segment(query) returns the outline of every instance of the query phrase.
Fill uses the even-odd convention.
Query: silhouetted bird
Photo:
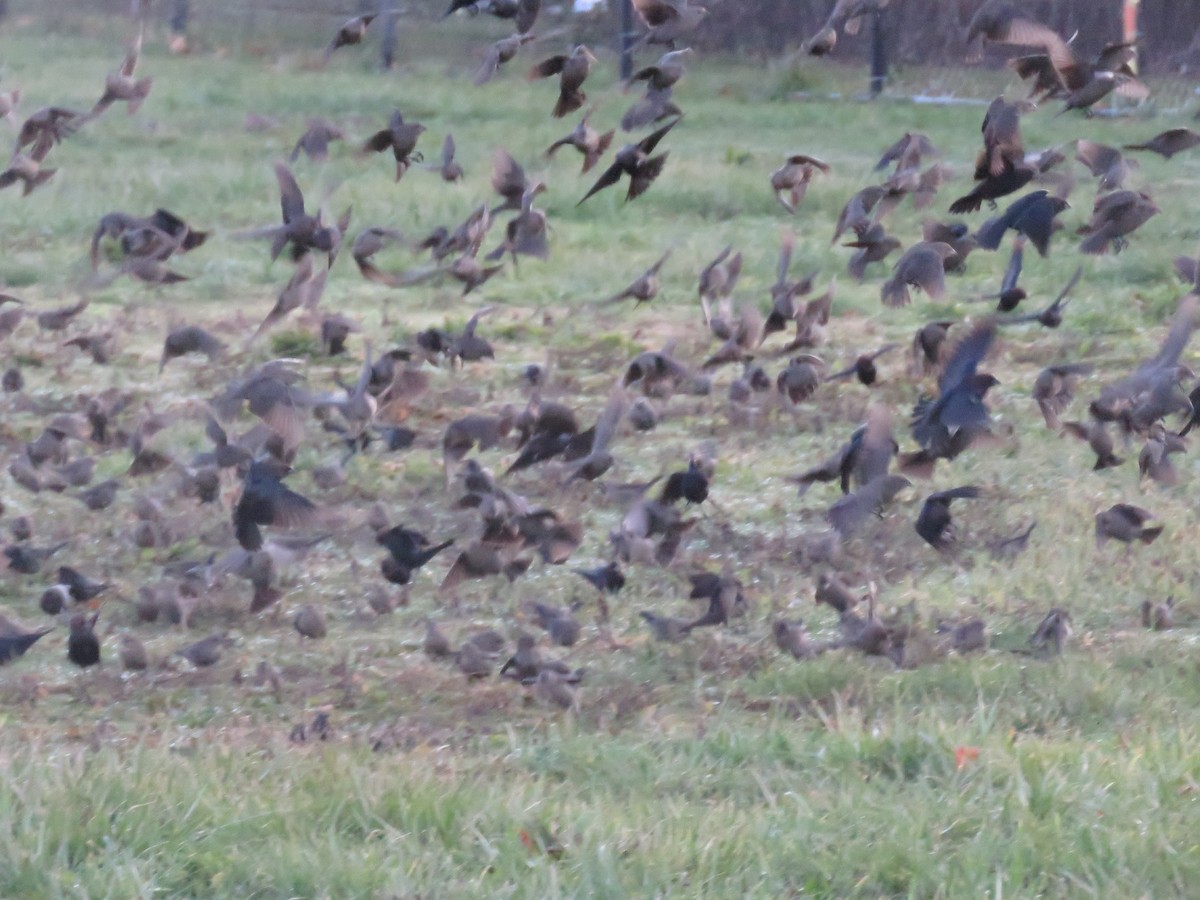
[[[101,663],[101,650],[100,641],[94,630],[99,615],[98,611],[89,619],[82,615],[75,615],[70,622],[70,632],[68,640],[68,660],[80,668],[86,668]]]
[[[1200,145],[1200,135],[1187,128],[1173,128],[1165,131],[1142,143],[1124,145],[1125,150],[1144,150],[1157,153],[1167,160],[1179,153]]]
[[[915,529],[922,539],[939,551],[944,551],[950,548],[953,542],[953,536],[950,532],[952,521],[950,510],[951,501],[956,499],[975,498],[980,497],[980,488],[973,486],[965,486],[932,494],[926,498],[915,525]]]
[[[269,459],[250,463],[243,485],[242,494],[232,514],[238,543],[246,550],[255,551],[262,548],[263,540],[259,525],[291,528],[313,525],[320,511],[313,503],[284,485],[281,479],[288,469]]]
[[[665,152],[656,156],[651,155],[659,143],[683,117],[677,117],[669,123],[636,143],[627,145],[617,152],[614,162],[602,175],[577,205],[581,204],[599,191],[618,183],[623,174],[628,175],[630,180],[626,200],[632,200],[644,193],[661,173],[669,154]]]
[[[1161,525],[1148,526],[1146,523],[1155,519],[1154,514],[1142,508],[1128,504],[1118,503],[1106,510],[1097,513],[1095,519],[1095,531],[1097,547],[1101,546],[1108,540],[1114,540],[1128,545],[1136,541],[1149,545],[1160,536],[1165,526]]]

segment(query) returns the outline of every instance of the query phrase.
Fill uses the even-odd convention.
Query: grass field
[[[1139,483],[1135,463],[1094,474],[1088,447],[1046,431],[1029,391],[1041,366],[1087,358],[1098,366],[1065,418],[1083,418],[1087,398],[1155,351],[1181,293],[1170,260],[1196,249],[1200,153],[1143,158],[1135,178],[1163,207],[1119,256],[1081,258],[1070,234],[1090,213],[1093,185],[1083,174],[1050,259],[1027,254],[1024,281],[1034,310],[1085,266],[1060,330],[1006,329],[988,367],[1002,382],[988,395],[1001,445],[972,451],[903,493],[888,515],[845,547],[837,569],[857,590],[875,582],[884,608],[914,605],[922,620],[977,614],[989,622],[991,650],[907,671],[842,650],[799,664],[773,647],[771,619],[802,616],[820,639],[836,636],[836,617],[811,601],[819,570],[798,552],[838,495],[820,484],[800,500],[786,478],[836,450],[874,401],[904,415],[918,394],[902,351],[884,359],[881,385],[828,384],[794,416],[768,407],[753,430],[728,426],[725,369],[707,398],[674,397],[654,433],[618,432],[613,479],[631,482],[680,467],[702,441],[718,448],[714,499],[671,569],[633,568],[614,608],[618,653],[587,637],[568,657],[587,670],[577,715],[548,710],[510,681],[472,682],[420,653],[427,615],[458,637],[479,625],[514,633],[524,601],[592,600],[570,566],[602,563],[621,510],[537,472],[513,478],[513,488],[584,523],[584,542],[567,567],[536,566],[516,583],[478,582],[452,610],[436,589],[448,560],[440,558],[416,579],[410,604],[379,618],[366,605],[381,555],[361,517],[373,501],[434,536],[468,537],[476,518],[450,508],[440,469],[440,433],[461,414],[524,402],[520,369],[550,357],[561,388],[589,420],[633,355],[676,339],[680,358],[698,363],[712,348],[695,295],[698,271],[730,242],[746,256],[737,300],[767,306],[782,228],[798,233],[793,271],[838,280],[829,343],[817,351],[834,367],[933,318],[978,316],[987,308],[964,299],[998,285],[1007,256],[976,252],[942,303],[883,309],[878,266],[862,286],[845,277],[846,249],[828,244],[842,202],[868,182],[879,152],[908,129],[928,132],[955,173],[933,209],[968,189],[983,106],[853,101],[862,74],[805,62],[792,69],[698,59],[676,94],[687,115],[667,141],[667,171],[645,196],[627,207],[614,189],[575,207],[591,182],[569,149],[548,163],[539,154],[575,122],[549,119],[555,87],[508,72],[481,90],[470,86],[469,42],[453,60],[420,59],[384,76],[351,51],[320,72],[306,65],[318,52],[168,56],[152,34],[142,64],[155,89],[136,117],[116,108],[53,151],[54,180],[26,199],[0,192],[0,287],[39,311],[74,301],[87,272],[88,241],[101,214],[168,207],[215,236],[176,266],[192,280],[158,290],[123,279],[101,290],[68,335],[118,328],[119,353],[103,368],[26,323],[0,346],[5,365],[21,364],[26,391],[0,399],[8,455],[38,435],[46,418],[110,387],[131,393],[131,408],[182,413],[155,444],[185,457],[204,446],[201,408],[238,370],[271,357],[269,340],[218,368],[185,358],[154,374],[169,324],[205,323],[237,347],[273,302],[290,269],[233,232],[277,221],[279,201],[270,164],[286,156],[309,115],[327,115],[360,141],[397,108],[429,128],[420,143],[428,158],[452,130],[467,177],[456,186],[416,168],[394,185],[390,159],[357,157],[349,140],[321,168],[302,160],[293,167],[312,204],[326,192],[331,213],[353,205],[353,228],[386,224],[413,236],[459,220],[490,195],[488,159],[502,145],[549,185],[550,261],[524,260],[464,300],[450,286],[391,290],[362,281],[348,257],[336,263],[322,304],[361,320],[377,351],[430,325],[460,326],[482,304],[500,307],[479,328],[496,346],[496,361],[431,371],[432,388],[407,421],[421,436],[410,452],[356,456],[344,485],[321,491],[308,474],[340,452],[313,427],[290,484],[322,505],[344,511],[346,526],[285,578],[283,617],[246,615],[247,587],[230,581],[205,598],[190,628],[138,625],[130,601],[172,561],[230,546],[229,510],[169,500],[185,538],[169,549],[139,550],[130,541],[136,492],[171,497],[169,478],[127,486],[111,509],[93,514],[67,495],[29,494],[4,477],[4,516],[30,515],[37,544],[71,541],[57,559],[112,582],[101,616],[106,665],[81,674],[66,662],[64,627],[0,672],[0,896],[456,897],[467,896],[1187,896],[1200,878],[1200,667],[1194,458],[1183,456],[1176,489]],[[22,115],[46,104],[88,108],[122,55],[120,38],[44,33],[30,24],[0,33],[0,89],[22,87]],[[651,642],[637,611],[692,615],[682,574],[729,563],[746,584],[755,610],[731,628],[699,631],[677,646]],[[1023,121],[1028,149],[1085,137],[1120,145],[1185,122],[1182,117],[1054,118],[1048,106]],[[911,525],[927,492],[973,482],[987,497],[955,508],[962,551],[944,558],[918,539]],[[1095,548],[1092,515],[1119,500],[1149,507],[1168,527],[1153,546]],[[767,190],[768,174],[794,151],[832,163],[792,219]],[[1001,73],[901,72],[899,86],[989,99],[1009,84]],[[1049,606],[1069,608],[1077,631],[1060,660],[1016,654]],[[639,309],[597,306],[670,248],[660,297]],[[236,639],[218,667],[195,672],[171,651],[220,627]],[[49,574],[0,580],[2,607],[31,624]],[[308,383],[324,391],[357,374],[363,334],[344,359],[307,359]],[[586,85],[606,128],[625,107],[608,58]],[[120,674],[115,643],[127,629],[141,635],[156,662],[147,674]],[[289,613],[305,601],[321,605],[331,625],[324,642],[299,643]],[[1140,602],[1177,597],[1180,628],[1157,634],[1140,628]],[[985,544],[1036,519],[1029,550],[1011,562],[994,562]],[[889,223],[906,245],[918,239],[921,215],[905,204]],[[330,719],[329,740],[288,739],[320,711]],[[130,455],[101,455],[96,480],[124,473]],[[390,270],[426,264],[402,248],[376,261]],[[283,673],[280,690],[254,679],[263,659]],[[277,119],[274,130],[246,133],[247,111]],[[514,456],[509,445],[479,458],[496,471]],[[304,346],[287,325],[278,348]]]

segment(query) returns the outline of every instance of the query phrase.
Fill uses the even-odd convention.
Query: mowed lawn
[[[458,328],[484,304],[498,309],[479,324],[496,360],[430,370],[431,390],[410,411],[417,446],[396,455],[372,449],[347,464],[345,485],[321,490],[310,472],[341,457],[340,445],[313,425],[289,484],[342,517],[334,535],[284,576],[281,614],[248,615],[248,586],[230,579],[202,602],[190,627],[138,624],[131,601],[172,562],[229,548],[231,481],[217,509],[175,498],[171,473],[126,484],[114,507],[93,514],[68,494],[30,494],[0,475],[4,517],[30,516],[38,545],[69,541],[41,575],[0,578],[0,606],[26,623],[47,623],[37,601],[59,561],[113,583],[101,611],[105,665],[81,674],[66,662],[63,625],[0,673],[0,896],[454,897],[473,896],[1188,896],[1200,880],[1200,663],[1194,456],[1179,457],[1177,487],[1139,483],[1134,443],[1123,466],[1095,473],[1086,444],[1048,432],[1029,393],[1042,366],[1086,359],[1097,366],[1064,418],[1084,418],[1088,399],[1156,351],[1184,287],[1172,273],[1172,257],[1196,251],[1200,150],[1167,162],[1145,155],[1132,179],[1163,208],[1118,256],[1080,257],[1073,231],[1089,216],[1095,183],[1083,171],[1049,258],[1026,252],[1027,309],[1040,309],[1084,266],[1062,328],[1008,327],[985,366],[1002,382],[988,396],[1000,440],[941,466],[844,547],[837,568],[857,592],[874,583],[884,610],[912,606],[921,622],[977,614],[988,622],[991,650],[907,670],[841,649],[800,664],[774,648],[770,627],[776,616],[803,617],[818,640],[837,637],[835,614],[812,603],[818,567],[801,552],[840,493],[820,484],[801,498],[785,479],[837,450],[875,402],[892,408],[903,447],[910,405],[934,383],[912,379],[907,347],[918,324],[985,314],[969,297],[997,289],[1008,254],[974,253],[941,302],[883,309],[878,288],[895,256],[857,285],[844,272],[848,250],[830,243],[835,217],[886,147],[908,129],[929,133],[954,174],[929,211],[902,206],[888,222],[906,246],[969,185],[984,106],[854,100],[864,73],[805,61],[793,67],[697,58],[676,95],[687,116],[662,144],[671,153],[661,180],[631,205],[616,188],[575,207],[594,179],[569,148],[547,162],[541,153],[576,122],[550,119],[556,86],[521,77],[546,41],[478,90],[469,80],[486,32],[475,22],[455,41],[455,20],[437,27],[435,57],[406,32],[396,73],[373,71],[373,46],[314,71],[322,40],[248,56],[212,43],[187,58],[165,55],[163,34],[149,33],[140,70],[156,78],[151,98],[135,117],[115,108],[52,151],[53,180],[28,198],[0,192],[0,288],[40,312],[81,297],[92,230],[105,212],[170,209],[214,235],[172,264],[191,280],[157,289],[124,279],[91,291],[92,305],[64,335],[41,335],[30,319],[0,345],[4,366],[21,365],[26,390],[0,399],[7,462],[46,420],[109,388],[129,393],[128,424],[149,409],[178,417],[154,443],[184,459],[204,447],[204,404],[235,375],[277,353],[302,354],[310,388],[325,392],[356,376],[368,337],[376,354],[432,325]],[[584,542],[566,567],[537,564],[520,580],[468,584],[455,607],[438,590],[450,552],[417,575],[408,605],[378,617],[367,604],[382,555],[364,521],[373,502],[431,535],[467,542],[479,526],[443,486],[440,436],[453,418],[525,403],[521,369],[550,360],[556,392],[591,422],[632,356],[674,340],[678,357],[695,366],[714,348],[695,295],[699,270],[728,244],[745,256],[735,302],[767,307],[783,228],[797,232],[793,277],[816,270],[818,291],[837,278],[828,343],[816,350],[833,368],[891,340],[878,387],[832,383],[792,414],[768,394],[753,427],[731,427],[726,396],[734,368],[717,371],[709,397],[673,397],[654,433],[617,432],[612,481],[636,481],[681,468],[698,447],[716,452],[712,498],[671,569],[632,567],[612,610],[621,652],[595,640],[593,591],[569,568],[603,563],[622,511],[589,487],[562,488],[558,469],[512,476],[511,488],[584,524]],[[290,264],[235,233],[279,220],[273,169],[316,114],[347,131],[326,165],[293,165],[310,206],[354,210],[351,231],[382,224],[416,239],[490,201],[489,158],[501,146],[550,187],[539,199],[551,222],[549,261],[523,259],[465,299],[451,283],[392,290],[363,280],[344,250],[321,303],[363,323],[345,358],[329,361],[294,321],[247,350],[241,347],[289,277]],[[421,654],[425,617],[435,617],[456,640],[483,626],[514,634],[530,601],[584,604],[585,640],[563,656],[586,669],[577,715],[545,707],[512,681],[467,682],[453,666]],[[21,117],[46,104],[88,109],[123,54],[120,32],[52,35],[19,22],[0,31],[0,89],[22,88]],[[677,646],[653,642],[637,612],[696,616],[683,575],[727,565],[742,579],[754,609],[728,628],[699,630]],[[428,127],[419,147],[431,161],[451,131],[467,177],[453,186],[416,166],[396,185],[390,158],[355,152],[395,107]],[[1121,145],[1187,122],[1191,112],[1088,121],[1049,104],[1022,122],[1029,150],[1086,138]],[[960,551],[939,556],[911,528],[928,491],[979,484],[985,497],[955,505]],[[1167,528],[1152,546],[1094,546],[1093,514],[1117,501],[1148,507]],[[947,89],[981,101],[1024,89],[998,72],[901,72],[895,92]],[[184,321],[214,327],[234,352],[225,365],[184,358],[156,373],[164,333]],[[796,151],[830,162],[793,218],[768,191],[769,173]],[[131,542],[137,493],[164,498],[182,539],[170,547],[142,551]],[[1061,659],[1039,660],[1019,651],[1050,606],[1069,609],[1076,630]],[[612,127],[628,103],[604,54],[586,86],[597,126]],[[599,306],[670,248],[661,295],[647,306]],[[172,651],[218,629],[235,639],[218,667],[196,672]],[[62,343],[68,336],[114,329],[119,350],[103,368]],[[115,645],[125,631],[141,636],[154,660],[148,674],[121,674]],[[301,643],[289,622],[300,603],[319,604],[330,622],[324,641]],[[1139,604],[1176,597],[1179,628],[1157,634],[1140,628]],[[1027,552],[995,562],[986,545],[1037,520]],[[428,265],[419,253],[397,247],[375,261],[391,271]],[[95,478],[124,477],[128,451],[101,454]],[[498,473],[515,457],[510,443],[478,458]],[[328,738],[290,739],[321,712]],[[269,131],[247,132],[247,112],[275,120]],[[782,367],[773,337],[762,358],[772,376]],[[265,660],[281,674],[280,684],[256,676]]]

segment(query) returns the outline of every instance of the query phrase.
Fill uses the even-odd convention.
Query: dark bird
[[[75,615],[70,622],[70,631],[68,641],[68,660],[80,668],[86,668],[101,663],[101,650],[100,641],[94,630],[100,613],[96,612],[89,619],[82,615]]]
[[[456,145],[452,134],[447,134],[443,141],[439,163],[427,166],[438,172],[443,181],[450,183],[461,181],[465,173],[463,167],[455,160],[456,150]]]
[[[498,148],[493,151],[491,181],[493,190],[503,198],[504,202],[490,211],[492,215],[506,209],[519,210],[530,183],[522,166],[505,150]]]
[[[587,569],[578,569],[572,570],[591,584],[602,594],[606,593],[616,594],[626,585],[626,579],[617,561],[614,560],[603,566]]]
[[[574,610],[570,608],[552,607],[536,602],[532,605],[535,615],[537,624],[548,633],[552,641],[561,646],[572,646],[577,642],[582,630],[582,626],[574,615]]]
[[[1005,232],[1010,229],[1032,242],[1042,257],[1047,256],[1050,239],[1055,229],[1055,217],[1070,206],[1066,201],[1049,195],[1046,191],[1035,191],[1022,197],[1010,205],[1001,216],[989,220],[982,225],[976,234],[976,239],[980,248],[988,250],[997,250]]]
[[[895,161],[898,170],[915,167],[919,167],[922,156],[939,155],[939,151],[926,134],[916,132],[906,132],[898,141],[887,148],[873,169],[880,172]]]
[[[234,509],[233,518],[237,540],[246,551],[257,551],[263,547],[263,539],[259,526],[273,526],[285,528],[305,527],[315,524],[320,512],[313,503],[284,485],[281,479],[289,469],[270,459],[252,462],[248,468],[240,498]]]
[[[950,511],[951,501],[957,499],[978,498],[981,493],[979,488],[974,486],[965,486],[931,494],[926,498],[915,524],[915,529],[922,539],[939,551],[945,551],[951,548],[954,539],[951,530],[952,519]]]
[[[532,256],[544,260],[549,256],[547,216],[544,211],[534,207],[533,202],[537,195],[547,189],[544,183],[539,181],[529,186],[522,198],[521,204],[517,214],[506,224],[504,236],[499,246],[487,255],[486,259],[492,261],[502,258],[505,253],[511,253],[515,264],[519,255]]]
[[[952,320],[936,320],[920,327],[915,334],[912,344],[913,366],[915,373],[919,376],[936,370],[941,365],[941,356],[949,330],[956,322]]]
[[[1128,545],[1136,541],[1149,545],[1160,536],[1165,526],[1145,524],[1155,519],[1154,514],[1142,508],[1128,504],[1118,503],[1106,510],[1097,513],[1095,519],[1095,531],[1097,547],[1101,547],[1107,540],[1114,540]]]
[[[106,582],[99,582],[85,576],[70,566],[60,566],[57,571],[56,579],[57,583],[66,587],[70,597],[75,603],[86,603],[103,593],[110,585]]]
[[[1172,454],[1185,452],[1187,448],[1185,438],[1168,431],[1161,422],[1155,422],[1150,428],[1146,442],[1139,455],[1138,464],[1140,477],[1150,477],[1154,482],[1166,486],[1173,486],[1178,483],[1178,474],[1170,458]]]
[[[705,466],[700,459],[694,457],[689,460],[687,470],[671,473],[666,480],[658,498],[661,503],[670,504],[683,500],[689,504],[701,504],[709,497],[709,476],[705,471]]]
[[[45,157],[39,157],[33,153],[28,154],[17,152],[9,161],[6,168],[0,171],[0,190],[20,182],[22,186],[22,197],[27,196],[38,187],[44,184],[56,173],[57,169],[51,168],[43,168],[41,164]]]
[[[968,25],[966,42],[970,48],[977,38],[985,42],[1028,47],[1038,47],[1059,65],[1065,64],[1072,56],[1066,42],[1051,28],[1021,14],[1015,5],[1007,0],[989,0],[974,15]]]
[[[405,122],[401,110],[395,110],[389,118],[388,126],[372,135],[363,144],[362,153],[378,153],[391,150],[396,164],[395,182],[399,182],[412,163],[423,161],[423,155],[416,150],[416,145],[421,134],[427,129],[421,123]]]
[[[783,166],[774,171],[770,177],[771,189],[780,205],[789,213],[795,214],[797,207],[804,198],[809,184],[817,172],[828,173],[831,167],[826,163],[814,157],[803,154],[795,154],[787,158]]]
[[[690,47],[666,52],[652,65],[641,68],[634,73],[626,84],[627,89],[633,82],[644,81],[649,89],[661,91],[671,88],[682,78],[685,72],[685,61],[693,52]]]
[[[0,629],[0,666],[8,663],[21,656],[39,640],[54,629],[49,628],[33,631],[29,631],[15,627],[11,628]],[[7,620],[3,624],[7,626],[11,624]]]
[[[1187,128],[1174,128],[1165,131],[1142,143],[1128,144],[1124,145],[1125,150],[1143,150],[1156,153],[1167,159],[1171,159],[1174,155],[1200,145],[1200,135]]]
[[[1073,633],[1070,613],[1060,608],[1052,608],[1038,625],[1028,642],[1035,652],[1046,655],[1061,656],[1066,642]]]
[[[22,125],[19,131],[14,152],[15,158],[24,147],[30,147],[28,157],[39,161],[44,160],[51,148],[75,132],[86,119],[85,115],[76,111],[59,107],[43,107],[30,115]]]
[[[449,639],[441,629],[435,620],[428,618],[426,622],[426,633],[423,644],[423,651],[428,657],[436,659],[443,659],[452,657],[454,653]]]
[[[148,656],[145,646],[137,636],[130,633],[121,634],[118,651],[123,671],[143,671],[148,668],[149,662]]]
[[[376,18],[376,14],[363,14],[350,19],[340,25],[324,54],[324,61],[327,65],[333,53],[341,47],[360,44],[363,40],[372,21]]]
[[[816,356],[805,354],[791,359],[776,377],[776,388],[778,393],[794,406],[812,397],[819,387],[826,369],[823,361]]]
[[[529,72],[529,79],[545,78],[555,75],[559,75],[560,93],[552,112],[553,117],[559,118],[582,107],[586,99],[586,95],[581,88],[588,75],[596,58],[585,45],[580,44],[574,47],[570,54],[553,56],[536,64]]]
[[[455,543],[453,538],[433,546],[426,536],[414,530],[398,525],[377,534],[376,543],[388,550],[389,556],[383,563],[385,577],[391,582],[399,584],[407,584],[413,574],[440,553]]]
[[[1007,321],[1014,323],[1036,321],[1044,327],[1053,329],[1059,327],[1063,320],[1063,310],[1070,301],[1068,295],[1078,282],[1082,274],[1082,267],[1078,267],[1072,277],[1052,303],[1040,311],[1016,318]]]
[[[650,611],[642,611],[638,614],[647,622],[656,640],[668,643],[677,643],[685,638],[691,626],[690,620],[674,617],[662,616]]]
[[[880,349],[859,355],[851,366],[830,375],[826,380],[830,381],[843,379],[852,376],[856,377],[863,385],[870,386],[876,383],[878,372],[875,360],[899,346],[898,344],[887,344]]]
[[[58,544],[41,548],[36,548],[24,543],[13,544],[4,548],[4,554],[8,561],[8,569],[23,574],[37,574],[46,560],[55,553],[67,545],[65,541]]]
[[[860,235],[872,224],[871,213],[887,191],[883,186],[873,185],[862,189],[852,196],[842,208],[835,226],[835,231],[830,243],[834,244],[842,234],[851,229]]]
[[[1020,116],[1031,107],[1026,103],[1010,103],[998,96],[990,105],[985,115],[981,129],[984,146],[977,157],[974,175],[977,184],[970,193],[954,202],[949,209],[952,214],[971,213],[979,209],[985,200],[994,205],[995,200],[1019,190],[1035,176],[1035,170],[1025,162],[1025,155],[1020,130]]]
[[[922,239],[927,242],[939,242],[949,244],[956,252],[945,259],[943,264],[946,272],[961,272],[965,270],[966,260],[969,255],[978,245],[976,237],[970,233],[970,229],[965,223],[959,222],[946,223],[929,220],[922,224]]]
[[[550,145],[545,152],[546,157],[553,156],[556,150],[565,146],[574,147],[584,158],[581,173],[587,173],[608,149],[615,134],[613,129],[602,134],[589,124],[590,110],[569,134]]]
[[[1111,248],[1117,253],[1127,245],[1126,236],[1137,229],[1161,210],[1146,193],[1122,190],[1098,197],[1095,202],[1091,219],[1077,230],[1077,234],[1087,235],[1080,245],[1080,251],[1087,254],[1105,254]]]
[[[884,305],[890,307],[907,306],[911,301],[909,286],[920,288],[932,299],[941,299],[945,293],[944,261],[956,251],[949,244],[920,242],[909,248],[894,265],[892,276],[881,286],[881,299]]]
[[[925,449],[941,449],[946,447],[956,432],[963,430],[970,432],[985,430],[989,422],[989,415],[983,399],[989,389],[1000,382],[993,376],[977,372],[977,366],[986,356],[995,338],[997,320],[990,317],[981,320],[957,343],[946,362],[938,381],[939,394],[936,400],[919,406],[914,419],[912,431],[915,438]]]
[[[628,175],[630,180],[626,201],[634,199],[646,191],[661,173],[669,154],[665,152],[656,156],[651,155],[661,140],[682,120],[678,117],[636,143],[627,145],[617,152],[614,162],[602,175],[577,205],[581,204],[596,193],[619,182],[623,174]]]

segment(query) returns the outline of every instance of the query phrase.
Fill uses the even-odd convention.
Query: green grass
[[[719,372],[710,398],[676,397],[654,434],[618,433],[616,480],[639,480],[676,467],[704,440],[719,447],[714,499],[672,570],[635,569],[614,607],[622,654],[585,640],[569,657],[588,669],[578,716],[548,711],[511,683],[471,683],[419,653],[425,616],[436,615],[456,638],[479,625],[514,631],[523,601],[591,599],[567,568],[537,565],[518,582],[471,585],[455,610],[435,590],[447,560],[418,576],[410,605],[380,619],[367,608],[380,554],[360,520],[372,501],[434,536],[473,534],[474,516],[448,508],[437,445],[447,420],[523,400],[519,369],[551,355],[558,383],[588,419],[632,355],[675,338],[682,358],[698,362],[711,348],[694,295],[698,271],[729,242],[746,256],[737,300],[765,305],[783,227],[799,234],[793,269],[839,280],[826,358],[835,366],[934,317],[982,314],[962,299],[997,285],[1006,259],[977,252],[945,302],[884,311],[877,296],[882,267],[860,286],[844,276],[846,251],[828,244],[833,219],[887,144],[910,128],[929,132],[956,173],[935,209],[966,190],[983,107],[916,105],[899,96],[919,90],[988,99],[1009,85],[1000,73],[904,71],[881,103],[852,101],[863,75],[805,61],[792,68],[699,59],[677,93],[688,116],[664,144],[671,154],[664,177],[631,206],[613,190],[575,207],[591,182],[569,151],[546,163],[539,153],[574,124],[549,120],[554,86],[520,79],[528,54],[491,86],[471,88],[469,41],[444,59],[422,54],[420,34],[404,33],[401,70],[384,76],[352,52],[318,73],[296,47],[169,58],[151,34],[142,66],[156,86],[139,116],[114,110],[53,151],[56,178],[28,199],[0,193],[0,283],[38,310],[75,301],[96,220],[114,208],[140,214],[165,205],[215,236],[176,265],[193,280],[158,291],[122,279],[102,291],[73,332],[119,328],[120,354],[101,369],[27,325],[0,347],[4,365],[21,360],[28,404],[4,397],[3,436],[10,449],[37,436],[46,417],[109,387],[130,393],[129,426],[146,404],[181,416],[154,444],[186,456],[204,444],[197,400],[215,395],[233,373],[276,352],[302,356],[314,390],[354,377],[364,338],[461,323],[485,303],[500,307],[479,328],[496,346],[496,361],[437,371],[407,422],[422,434],[411,452],[356,457],[344,486],[321,492],[307,473],[341,454],[313,428],[292,480],[298,490],[345,514],[345,526],[285,579],[284,616],[247,617],[248,588],[231,580],[203,600],[191,630],[137,624],[129,602],[172,558],[203,557],[232,543],[227,512],[172,498],[168,477],[128,486],[108,513],[86,513],[74,499],[2,485],[6,516],[31,515],[39,544],[71,539],[62,561],[114,582],[103,611],[105,670],[79,675],[66,664],[62,628],[0,674],[0,896],[912,896],[1178,896],[1200,879],[1197,650],[1195,460],[1183,456],[1178,490],[1139,484],[1133,464],[1095,474],[1086,447],[1046,432],[1028,395],[1042,365],[1088,357],[1100,366],[1067,417],[1082,417],[1086,398],[1156,349],[1180,292],[1169,263],[1197,243],[1190,200],[1200,185],[1200,155],[1144,159],[1138,176],[1164,208],[1118,257],[1080,259],[1069,233],[1088,216],[1092,186],[1081,182],[1049,260],[1028,253],[1024,282],[1039,307],[1083,264],[1086,272],[1059,331],[1006,331],[989,365],[1003,383],[988,397],[1004,443],[970,452],[902,496],[889,515],[846,548],[838,567],[856,589],[876,582],[884,607],[915,605],[924,620],[962,612],[988,619],[994,650],[910,671],[838,652],[798,665],[770,644],[770,619],[801,614],[821,638],[835,633],[833,616],[810,601],[817,576],[795,553],[837,495],[821,485],[799,500],[784,478],[835,450],[875,400],[904,413],[918,394],[900,354],[885,358],[881,386],[828,385],[796,416],[764,411],[761,430],[730,433],[724,399],[731,371]],[[213,326],[237,349],[289,277],[287,263],[267,264],[265,243],[234,240],[234,231],[276,221],[279,205],[270,163],[286,156],[309,115],[329,115],[359,141],[397,106],[430,128],[420,145],[431,158],[450,129],[468,177],[458,186],[415,168],[396,186],[390,162],[336,143],[329,164],[294,166],[311,204],[354,209],[353,228],[385,224],[415,236],[460,219],[489,196],[489,155],[501,145],[549,184],[552,259],[511,267],[466,301],[448,286],[393,291],[362,281],[345,253],[322,302],[364,323],[341,362],[310,356],[311,339],[295,321],[221,368],[185,358],[154,375],[165,329],[184,320]],[[27,24],[0,36],[0,85],[23,87],[23,113],[51,103],[87,107],[121,54],[113,29],[66,28],[52,37]],[[671,646],[650,643],[636,612],[689,613],[681,574],[732,561],[756,606],[748,621]],[[513,478],[513,488],[586,525],[574,565],[602,560],[621,511],[534,473]],[[941,559],[910,527],[926,492],[965,483],[984,485],[988,498],[955,507],[964,552]],[[1043,109],[1024,121],[1030,149],[1085,136],[1119,145],[1183,122],[1082,120]],[[1117,500],[1148,506],[1169,524],[1151,547],[1094,549],[1092,514]],[[791,219],[770,198],[767,175],[791,152],[808,152],[834,164]],[[183,538],[174,548],[144,551],[131,545],[136,491],[165,496]],[[1077,632],[1062,660],[1043,662],[1015,653],[1050,605],[1071,610]],[[594,307],[670,248],[660,298],[642,308]],[[236,643],[212,672],[192,673],[171,651],[217,628],[230,628]],[[30,623],[48,575],[0,581],[0,604]],[[613,124],[624,105],[607,58],[587,85],[601,125]],[[1149,635],[1136,622],[1141,600],[1179,597],[1181,629]],[[117,674],[116,636],[129,629],[143,637],[155,662],[147,675]],[[984,543],[1037,518],[1030,550],[1009,564],[991,561]],[[325,642],[298,644],[289,613],[306,602],[321,604],[331,624]],[[291,743],[288,733],[323,710],[331,719],[331,740]],[[889,224],[909,244],[921,217],[904,205]],[[122,474],[130,457],[119,451],[100,458],[97,479]],[[247,110],[278,118],[275,131],[245,134]],[[378,259],[389,270],[426,264],[400,248]],[[254,679],[263,659],[282,671],[281,692]],[[482,455],[493,471],[510,461],[509,448]]]

